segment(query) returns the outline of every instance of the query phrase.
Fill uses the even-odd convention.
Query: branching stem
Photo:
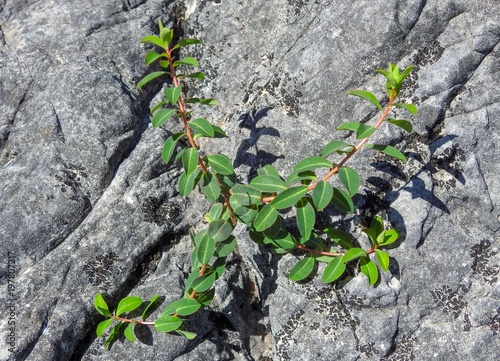
[[[346,155],[339,164],[330,170],[331,171],[320,180],[326,181],[338,172],[343,165],[357,152],[360,150],[370,137],[366,137],[359,142],[353,149],[353,150]],[[378,129],[388,114],[393,105],[395,99],[396,91],[395,89],[392,89],[391,95],[388,103],[380,117],[374,127]],[[267,203],[271,202],[276,196],[270,196],[262,199],[262,202]],[[313,190],[317,185],[320,181],[316,181],[308,186],[309,191]]]

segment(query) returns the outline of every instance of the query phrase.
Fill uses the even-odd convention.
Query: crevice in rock
[[[2,46],[6,46],[5,34],[4,33],[1,24],[0,27],[0,43]],[[1,13],[1,9],[0,7],[0,11]]]
[[[56,123],[56,127],[55,131],[57,136],[58,136],[64,144],[66,141],[65,137],[61,124],[58,114],[53,104],[51,103],[50,103],[52,107]]]
[[[30,80],[16,107],[15,108],[14,112],[11,118],[8,119],[7,128],[7,129],[4,135],[2,135],[3,139],[0,139],[0,150],[2,150],[7,142],[11,133],[12,127],[14,126],[15,120],[22,106],[25,101],[28,94],[34,81],[35,80],[31,79]],[[1,160],[0,161],[0,165],[2,165],[6,163],[11,158],[7,157],[5,158],[7,158],[5,162]]]
[[[396,4],[395,9],[395,21],[398,27],[402,30],[403,34],[403,41],[405,40],[407,36],[413,29],[420,19],[424,9],[427,4],[427,0],[422,0],[418,8],[415,19],[410,23],[408,28],[403,31],[403,29],[400,23],[398,15],[400,12],[400,4],[399,0]]]
[[[134,271],[130,272],[127,279],[123,283],[120,288],[116,293],[110,295],[106,300],[109,305],[115,305],[121,299],[126,296],[146,279],[155,271],[162,254],[165,252],[181,239],[182,233],[176,234],[166,233],[158,238],[157,242],[148,249],[145,249],[143,253],[138,257],[138,261]],[[69,360],[74,361],[81,360],[97,337],[95,331],[98,324],[103,319],[96,313],[94,313],[88,318],[86,326],[87,332],[83,338],[75,345],[74,350]]]
[[[39,340],[47,326],[48,323],[59,300],[55,297],[44,311],[43,316],[41,319],[41,325],[37,333],[33,339],[23,348],[17,357],[19,357],[19,360],[22,361],[29,357],[33,350],[36,346]]]

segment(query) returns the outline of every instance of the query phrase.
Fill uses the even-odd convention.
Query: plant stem
[[[353,150],[346,155],[339,164],[330,170],[331,171],[320,180],[326,181],[339,171],[342,166],[357,152],[360,150],[370,137],[366,137],[359,142],[353,149]],[[380,117],[374,127],[378,129],[381,125],[388,114],[393,105],[395,98],[396,90],[392,89],[391,95],[388,103]],[[276,196],[270,196],[262,199],[262,202],[267,203],[271,202]],[[317,185],[320,181],[317,181],[308,186],[309,191],[313,190]]]
[[[151,326],[155,324],[155,322],[151,321],[142,321],[131,319],[129,319],[112,315],[109,316],[109,317],[116,320],[123,322],[140,324],[141,325]]]
[[[187,117],[185,105],[181,95],[177,100],[179,112],[181,116],[181,119],[183,123],[190,146],[195,149],[199,149],[199,148],[194,139],[192,135],[191,130],[188,125],[189,121]],[[179,87],[179,82],[178,78],[176,74],[171,51],[167,46],[165,49],[170,68],[171,76],[174,87]],[[204,173],[209,172],[204,162],[200,156],[198,156],[198,163]]]
[[[194,139],[191,132],[184,102],[182,96],[179,96],[178,100],[177,100],[179,112],[183,123],[190,146],[198,150],[199,148]],[[166,46],[165,51],[169,64],[171,75],[172,80],[174,87],[179,87],[179,80],[176,74],[174,63],[171,50]],[[227,208],[230,215],[231,223],[235,226],[237,222],[235,215],[230,205],[229,200],[229,196],[225,192],[221,192],[223,196],[224,200],[224,204]],[[204,173],[208,173],[207,165],[200,155],[198,158],[198,163],[203,172]],[[222,189],[220,181],[216,176],[216,180],[222,191]]]
[[[301,244],[297,244],[295,247],[300,250],[311,253],[327,256],[331,256],[334,257],[339,256],[343,256],[344,254],[345,253],[336,252],[332,252],[322,251],[312,248],[305,246]]]

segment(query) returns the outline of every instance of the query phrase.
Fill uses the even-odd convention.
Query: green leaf
[[[194,313],[201,308],[201,304],[191,298],[185,297],[181,299],[174,301],[168,305],[166,307],[162,312],[162,316],[165,315],[172,315],[176,313],[180,316],[186,316],[190,315]]]
[[[97,293],[94,299],[94,306],[99,313],[104,316],[108,316],[111,315],[111,314],[107,305],[103,297],[100,293]]]
[[[366,256],[366,252],[362,249],[360,248],[354,247],[350,249],[349,249],[342,258],[342,262],[346,263],[357,258],[364,256]]]
[[[195,73],[185,74],[178,75],[178,78],[189,78],[198,79],[202,80],[205,79],[205,76],[203,72],[193,72]]]
[[[334,206],[335,206],[341,211],[347,213],[354,213],[354,205],[351,198],[348,193],[341,189],[334,186],[333,191],[333,196],[331,202]]]
[[[184,148],[183,148],[177,152],[177,153],[174,159],[174,163],[175,163],[182,159],[182,157],[183,153],[190,147],[186,147]]]
[[[289,207],[293,205],[308,192],[307,186],[298,186],[296,187],[292,187],[282,192],[275,197],[270,204],[276,209],[283,209]]]
[[[417,113],[417,107],[413,104],[395,103],[392,105],[396,107],[402,108],[410,112],[414,115],[418,114]]]
[[[168,47],[173,37],[173,30],[172,30],[168,28],[163,28],[160,32],[160,37],[163,41],[165,45],[165,47]]]
[[[190,121],[188,125],[192,129],[199,134],[209,137],[214,138],[215,134],[214,130],[210,122],[209,122],[205,119],[201,118],[197,118],[195,119]]]
[[[308,170],[309,171],[305,171],[298,173],[294,172],[290,174],[286,181],[287,184],[291,184],[298,181],[304,182],[302,181],[316,181],[317,177],[314,171]]]
[[[353,90],[353,91],[348,92],[348,94],[360,97],[370,102],[376,106],[379,110],[380,110],[384,109],[382,107],[375,96],[371,93],[366,91],[357,90]]]
[[[263,167],[257,170],[258,175],[261,176],[272,176],[276,178],[281,179],[279,174],[275,168],[275,167],[269,164],[268,164]]]
[[[185,65],[193,66],[197,67],[199,66],[199,62],[194,58],[190,57],[187,57],[180,60],[174,62],[174,66]]]
[[[159,77],[167,73],[166,71],[156,71],[147,75],[138,82],[136,86],[136,89],[140,89],[141,88],[148,83],[154,79]]]
[[[332,240],[346,250],[353,248],[353,246],[351,242],[349,234],[348,234],[337,229],[331,228],[326,228],[324,231],[328,236]]]
[[[151,36],[147,36],[141,39],[141,43],[147,43],[152,44],[158,46],[162,48],[166,48],[165,47],[164,41],[160,38],[159,37],[150,35]]]
[[[212,106],[217,106],[221,104],[215,99],[211,98],[190,98],[185,101],[185,102],[189,104],[199,103],[200,104]]]
[[[238,184],[231,188],[231,194],[232,192],[231,199],[236,203],[246,206],[254,204],[260,203],[262,198],[260,192],[255,189],[245,185]]]
[[[375,71],[385,76],[387,80],[387,85],[386,85],[388,89],[391,87],[395,87],[397,86],[397,82],[392,73],[392,72],[389,71],[381,68],[379,68]]]
[[[214,125],[211,126],[213,127],[215,134],[214,138],[226,138],[228,137],[226,133],[219,127]]]
[[[111,326],[114,320],[111,318],[109,318],[99,323],[96,329],[96,333],[98,338],[102,337],[103,334],[105,330]]]
[[[182,156],[182,161],[185,172],[188,175],[192,173],[198,168],[199,154],[197,149],[195,148],[189,147],[191,148],[186,149]]]
[[[252,187],[262,192],[269,192],[271,193],[283,191],[288,189],[286,183],[279,178],[271,175],[259,175],[253,179],[250,183]]]
[[[401,128],[407,132],[412,132],[413,128],[411,123],[407,120],[397,119],[388,118],[384,120],[389,123],[397,126]]]
[[[343,153],[347,153],[351,152],[354,148],[353,146],[341,141],[338,141],[334,140],[325,145],[322,150],[322,156],[325,157],[335,152],[342,154]]]
[[[209,218],[210,219],[206,222],[211,222],[215,220],[220,218],[222,214],[224,209],[224,205],[220,203],[213,204],[208,214]]]
[[[375,251],[376,257],[381,268],[386,272],[388,271],[390,262],[389,255],[385,252],[381,250],[377,249]]]
[[[159,63],[160,66],[166,69],[169,69],[170,68],[170,64],[169,61],[165,60],[160,60]],[[170,74],[169,72],[168,74]]]
[[[215,273],[217,279],[222,276],[223,272],[225,271],[226,263],[226,259],[224,258],[217,258],[213,264],[208,268]]]
[[[166,99],[163,100],[159,103],[151,110],[151,114],[153,114],[164,105],[166,104],[168,100]]]
[[[312,193],[312,199],[315,206],[318,211],[323,210],[330,202],[332,198],[333,194],[333,189],[331,185],[327,182],[320,180],[316,185]]]
[[[378,246],[378,244],[376,240],[377,238],[376,232],[375,230],[370,228],[367,228],[362,230],[362,232],[363,232],[369,236],[371,244],[373,247]]]
[[[212,155],[207,155],[207,160],[210,167],[216,172],[220,174],[227,175],[234,173],[234,170],[230,160],[227,156],[219,154],[216,154]]]
[[[176,87],[169,87],[165,88],[164,93],[166,97],[172,105],[175,105],[177,102],[180,96],[182,90],[182,86],[180,85]]]
[[[332,168],[333,166],[331,162],[320,156],[311,156],[305,159],[304,159],[297,164],[293,169],[293,173],[298,173],[309,170],[313,170],[321,167]]]
[[[402,152],[395,148],[389,145],[379,144],[365,144],[364,146],[367,148],[373,149],[398,159],[405,163],[407,162],[407,159]]]
[[[267,204],[260,210],[256,217],[254,221],[254,226],[255,230],[259,232],[264,230],[272,226],[278,217],[278,212],[271,204]]]
[[[197,334],[192,332],[184,331],[185,330],[176,329],[178,330],[174,330],[174,332],[184,337],[189,340],[196,338]]]
[[[380,246],[385,246],[389,245],[393,243],[398,239],[399,235],[397,231],[393,229],[389,229],[389,230],[384,231],[378,235],[377,240]]]
[[[147,313],[148,311],[155,303],[160,297],[160,294],[156,294],[148,300],[147,304],[142,313],[141,318],[143,321],[146,320]]]
[[[197,39],[190,38],[187,38],[183,39],[176,44],[171,50],[174,50],[180,47],[189,46],[191,45],[202,44],[202,41]]]
[[[289,275],[289,279],[293,281],[300,281],[306,278],[311,274],[314,269],[315,263],[315,258],[312,256],[306,256],[295,265],[291,270]]]
[[[177,111],[177,109],[162,109],[157,112],[154,115],[152,119],[152,124],[155,129],[170,119]]]
[[[330,283],[334,281],[340,277],[344,272],[346,268],[346,264],[342,261],[342,257],[339,256],[332,259],[325,268],[324,273],[323,271],[322,282],[325,284]]]
[[[239,220],[240,220],[247,225],[251,225],[250,224],[255,218],[258,212],[256,206],[256,205],[247,206],[241,205],[235,202],[233,197],[230,198],[230,203],[233,210]]]
[[[104,347],[105,349],[109,349],[112,343],[116,341],[118,338],[119,332],[122,327],[125,324],[122,322],[120,322],[114,326],[111,330],[110,334],[104,343]]]
[[[344,166],[342,166],[339,170],[339,177],[342,183],[347,190],[350,195],[352,196],[356,193],[359,188],[360,183],[360,179],[358,173],[352,168]]]
[[[361,272],[367,276],[369,281],[369,283],[372,287],[377,281],[379,275],[378,270],[374,262],[369,259],[369,257],[365,256],[360,258],[360,266]]]
[[[185,134],[183,131],[182,133],[178,133],[171,136],[166,140],[163,146],[162,153],[162,158],[165,163],[169,163],[177,144],[178,140],[182,138]]]
[[[370,228],[374,230],[375,238],[379,236],[378,235],[384,231],[384,227],[382,219],[380,216],[375,216],[372,220],[370,224]]]
[[[344,130],[355,131],[356,133],[356,139],[361,139],[366,138],[372,135],[376,130],[376,128],[372,126],[356,122],[349,122],[341,125],[336,129],[339,130]]]
[[[179,193],[185,196],[189,195],[199,181],[201,172],[199,170],[195,170],[193,173],[189,174],[189,175],[184,172],[180,176],[178,181],[178,185]]]
[[[262,231],[263,235],[268,238],[280,237],[280,235],[285,235],[282,233],[283,229],[282,219],[279,215],[273,224]]]
[[[415,67],[414,65],[408,65],[410,66],[406,67],[402,74],[401,73],[399,81],[401,82],[404,81],[409,74]]]
[[[233,173],[229,175],[223,175],[219,173],[216,174],[218,180],[219,180],[221,187],[224,187],[228,188],[224,190],[228,193],[230,188],[234,187],[237,184],[238,180],[235,174]]]
[[[207,234],[202,238],[202,239],[198,247],[197,248],[197,257],[199,261],[203,264],[208,264],[210,261],[214,253],[215,249],[215,243],[213,239]]]
[[[295,239],[290,233],[283,230],[280,233],[274,237],[273,238],[271,243],[275,244],[278,247],[287,252],[296,248],[297,243]]]
[[[160,332],[171,332],[178,329],[182,324],[182,322],[179,318],[175,316],[163,315],[155,321],[155,328]]]
[[[131,342],[135,342],[135,339],[133,331],[134,324],[133,323],[129,323],[129,325],[125,328],[124,332],[124,336]]]
[[[202,294],[198,296],[196,300],[204,307],[205,307],[209,306],[213,299],[215,295],[215,289],[214,288],[202,293]]]
[[[119,303],[117,307],[115,315],[119,316],[124,313],[133,311],[134,310],[139,307],[142,303],[142,299],[138,297],[134,296],[130,296],[123,298]]]
[[[215,252],[216,253],[218,257],[226,257],[232,253],[236,245],[236,238],[234,237],[229,237],[229,238],[219,243]]]
[[[209,225],[208,229],[208,233],[213,240],[217,243],[226,240],[231,234],[233,230],[233,229],[232,225],[228,222],[222,219],[219,219],[212,221]]]
[[[310,203],[307,197],[303,197],[297,202],[296,207],[296,219],[299,231],[303,238],[309,239],[315,223],[315,211],[313,207]]]
[[[210,272],[212,273],[205,274],[194,279],[191,285],[191,288],[197,293],[206,291],[211,288],[216,279],[216,275],[214,272]]]
[[[194,266],[194,263],[196,262],[192,262],[193,268],[192,266],[191,271],[187,279],[185,284],[185,288],[184,297],[190,297],[190,292],[191,294],[192,289],[191,285],[193,284],[194,280],[198,278],[199,277],[199,273],[202,266],[201,263],[197,262],[200,265]],[[197,249],[193,249],[193,254],[197,254]],[[196,258],[197,261],[197,257],[193,257],[191,258]]]
[[[217,178],[210,173],[204,173],[202,177],[202,180],[201,189],[203,193],[209,201],[215,202],[219,197],[221,193],[221,191],[220,187],[217,182]]]
[[[145,57],[145,65],[149,65],[156,60],[163,57],[166,57],[166,53],[162,53],[160,54],[154,51],[151,51],[147,53]]]

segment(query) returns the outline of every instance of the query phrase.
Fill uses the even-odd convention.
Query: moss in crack
[[[445,285],[440,288],[431,291],[431,293],[435,302],[444,312],[452,315],[456,320],[467,306],[467,302],[463,300],[465,291],[465,286],[460,285],[456,291],[453,291],[449,286]]]
[[[463,150],[456,145],[452,145],[439,154],[436,154],[431,157],[432,177],[434,185],[449,190],[456,187],[457,179],[463,183],[465,182],[463,175],[463,170],[461,167],[460,162],[465,161],[465,154]]]
[[[183,216],[183,211],[180,206],[173,202],[162,199],[161,198],[147,197],[143,202],[142,207],[142,211],[144,215],[145,220],[150,223],[154,223],[160,226],[167,224],[179,224]]]
[[[498,279],[499,267],[494,267],[489,265],[490,259],[497,255],[498,251],[492,250],[492,246],[490,241],[486,239],[482,239],[480,243],[473,246],[470,253],[473,259],[472,270],[474,274],[481,275],[486,282],[491,285],[496,283]]]
[[[91,284],[101,289],[106,289],[110,287],[109,275],[110,275],[112,267],[117,260],[119,260],[118,256],[113,252],[109,252],[107,253],[98,255],[92,260],[87,261],[83,267],[84,272],[86,273],[89,278]]]
[[[395,343],[392,352],[386,357],[381,358],[380,361],[412,361],[416,359],[413,353],[413,348],[414,342],[418,339],[412,335],[410,336],[403,336],[400,340]]]

